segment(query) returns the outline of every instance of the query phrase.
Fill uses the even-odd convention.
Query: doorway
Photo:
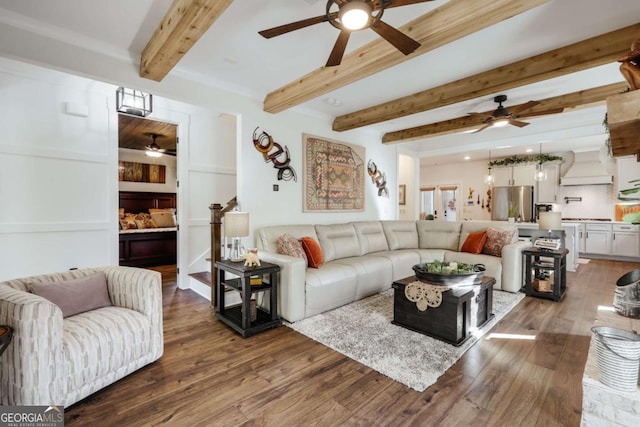
[[[177,214],[178,199],[177,176],[177,138],[178,126],[171,123],[124,114],[118,114],[118,151],[119,229],[119,264],[122,265],[160,270],[174,276],[177,271],[178,239]]]
[[[454,222],[458,220],[457,197],[458,185],[437,185],[435,186],[425,186],[420,188],[421,199],[420,219],[428,219]]]

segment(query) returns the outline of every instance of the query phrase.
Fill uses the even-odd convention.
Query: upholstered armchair
[[[114,266],[89,269],[83,269],[11,280],[0,283],[0,323],[14,328],[13,340],[0,359],[0,405],[70,405],[161,357],[163,353],[162,298],[161,276],[158,272],[136,268]],[[67,300],[54,304],[46,293],[70,283],[81,283],[96,277],[102,282],[103,291],[106,277],[106,300],[86,312],[76,306],[87,302],[75,303],[77,314],[69,311]],[[95,305],[100,298],[91,296],[88,300]],[[41,296],[43,288],[48,298]]]

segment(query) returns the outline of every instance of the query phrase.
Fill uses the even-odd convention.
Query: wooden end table
[[[545,250],[533,247],[522,251],[524,259],[524,272],[525,276],[524,291],[526,295],[549,299],[559,302],[563,298],[566,292],[566,256],[569,252],[567,248],[556,250]],[[547,285],[551,286],[548,290],[542,285]]]
[[[240,334],[245,338],[265,330],[278,326],[281,322],[277,315],[277,294],[279,265],[261,261],[261,266],[245,267],[243,261],[239,262],[228,260],[222,260],[215,263],[218,272],[217,281],[218,300],[216,306],[216,317]],[[270,292],[269,308],[256,307],[256,319],[252,321],[251,316],[251,297],[254,292]],[[225,288],[231,288],[241,293],[242,301],[240,305],[225,307]],[[269,281],[258,285],[251,285],[250,280],[251,276],[262,276],[269,275]],[[230,278],[226,273],[230,273],[236,277]]]

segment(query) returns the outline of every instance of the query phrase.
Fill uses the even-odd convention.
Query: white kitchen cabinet
[[[546,180],[537,182],[537,199],[538,203],[557,203],[559,195],[559,164],[544,164],[543,168],[547,175]]]
[[[611,253],[612,228],[611,224],[587,223],[585,227],[585,252],[589,254],[600,254],[607,255]]]
[[[534,179],[535,165],[523,165],[521,166],[516,166],[492,168],[492,174],[494,177],[494,186],[515,186],[534,185],[535,181]]]
[[[613,224],[612,243],[612,255],[616,256],[633,257],[635,258],[640,257],[640,229],[638,225],[630,224]]]

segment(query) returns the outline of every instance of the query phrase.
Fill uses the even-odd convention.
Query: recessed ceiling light
[[[530,153],[534,151],[533,150],[532,148],[527,148],[526,151],[526,153]]]
[[[466,155],[465,157],[464,155],[464,160],[470,160],[470,156]]]
[[[329,97],[327,98],[325,98],[324,101],[326,104],[334,106],[338,106],[342,105],[342,101],[339,100],[335,98]]]

